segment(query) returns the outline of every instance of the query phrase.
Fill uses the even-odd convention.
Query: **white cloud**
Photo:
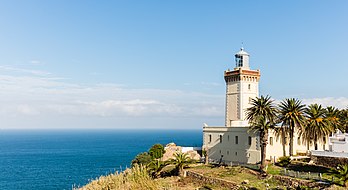
[[[313,104],[315,103],[320,104],[325,107],[329,106],[333,106],[340,109],[347,108],[348,106],[348,98],[344,97],[334,98],[336,97],[325,97],[321,98],[313,98],[303,99],[303,103],[307,105]]]
[[[41,61],[37,60],[33,60],[29,61],[30,64],[35,65],[43,65],[43,63]]]
[[[42,76],[46,76],[51,75],[51,73],[46,71],[39,70],[25,69],[16,67],[6,66],[1,66],[0,64],[0,72],[2,71],[8,74],[28,74]]]
[[[176,90],[146,89],[130,89],[123,85],[113,84],[82,85],[69,83],[59,78],[37,75],[30,75],[37,72],[23,72],[21,76],[0,74],[0,102],[2,106],[0,113],[3,117],[10,116],[15,116],[20,117],[21,115],[34,116],[39,115],[43,117],[50,116],[54,116],[58,117],[62,116],[83,117],[87,116],[100,117],[144,117],[148,118],[163,117],[223,117],[224,113],[224,95],[219,96],[194,92],[187,92]],[[21,71],[23,70],[13,68],[12,70]],[[7,66],[3,68],[10,70]]]

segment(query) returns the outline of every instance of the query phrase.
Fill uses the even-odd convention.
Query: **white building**
[[[344,158],[348,159],[348,133],[342,133],[339,131],[336,133],[332,135],[334,136],[329,137],[329,149],[328,151],[316,150],[312,150],[311,153],[312,156],[321,157],[327,157],[340,158]]]
[[[329,137],[329,150],[332,152],[348,153],[348,133],[338,133],[340,132],[336,133],[331,137]]]
[[[259,96],[259,90],[260,70],[251,70],[249,66],[249,55],[242,47],[241,50],[235,54],[236,67],[232,70],[227,69],[224,73],[224,77],[226,82],[226,95],[225,118],[225,126],[220,127],[216,126],[203,126],[203,150],[206,150],[210,159],[219,160],[223,155],[223,160],[228,161],[244,163],[256,163],[260,161],[261,156],[259,135],[254,132],[249,132],[249,124],[246,118],[245,110],[249,107],[252,99]],[[283,156],[283,146],[279,139],[275,138],[272,130],[269,134],[268,144],[266,148],[266,158],[270,160],[274,160],[279,157]],[[295,133],[294,142],[294,154],[305,154],[307,151],[307,147]],[[317,150],[324,150],[329,148],[327,144],[320,144]],[[289,148],[287,144],[285,148],[287,155]],[[314,149],[313,145],[308,148]]]

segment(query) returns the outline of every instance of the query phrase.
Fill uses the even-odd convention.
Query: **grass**
[[[240,166],[218,167],[201,166],[199,167],[190,168],[189,170],[202,174],[205,176],[209,177],[213,177],[222,179],[236,183],[240,185],[244,182],[242,181],[248,180],[248,184],[244,184],[243,186],[250,188],[252,187],[260,189],[266,189],[267,185],[270,188],[285,187],[276,180],[272,179],[265,179],[259,178],[261,177],[257,175],[256,176],[254,171]]]
[[[201,181],[189,177],[185,178],[176,177],[176,176],[153,179],[148,173],[146,167],[140,166],[136,166],[125,171],[126,172],[112,174],[107,176],[102,176],[83,187],[73,189],[89,190],[116,189],[123,190],[144,189],[155,190],[159,189],[174,190],[178,190],[182,189],[189,190],[194,190],[203,187],[206,189],[222,190],[227,189],[214,184],[207,184]],[[193,164],[185,170],[193,171],[208,177],[223,179],[237,184],[250,189],[254,188],[261,189],[286,189],[287,187],[283,185],[278,181],[270,176],[275,175],[281,175],[285,168],[273,165],[269,165],[267,171],[268,174],[273,174],[266,177],[261,177],[258,172],[241,166],[215,167],[208,165],[208,166],[201,164]],[[330,181],[332,180],[332,176],[334,175],[330,169],[318,166],[308,165],[304,163],[300,163],[294,162],[286,168],[296,171],[315,172],[319,171],[323,173],[323,179]],[[331,186],[331,189],[345,189],[340,187],[338,181],[335,185]],[[174,167],[169,165],[163,169],[169,173]],[[242,184],[247,180],[247,184]]]

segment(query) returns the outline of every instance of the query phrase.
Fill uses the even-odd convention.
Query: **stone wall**
[[[186,176],[191,178],[201,183],[205,184],[210,184],[219,186],[227,188],[233,190],[237,190],[241,188],[243,186],[241,186],[236,183],[217,178],[208,177],[198,173],[190,171],[186,171]],[[314,182],[307,180],[303,180],[285,176],[276,175],[272,176],[272,177],[284,185],[295,188],[299,186],[303,186],[311,188],[315,188],[313,187],[320,188],[327,187],[327,185],[320,183]]]
[[[198,181],[199,182],[205,184],[209,184],[216,185],[222,187],[224,187],[232,190],[236,190],[240,189],[240,186],[237,184],[233,182],[228,181],[221,179],[208,177],[204,176],[201,174],[194,172],[190,171],[186,171],[186,176]]]
[[[348,164],[348,158],[331,157],[317,156],[313,156],[312,154],[311,159],[316,165],[320,165],[322,166],[335,168],[339,165],[341,164],[342,165]]]
[[[318,188],[322,188],[327,186],[327,185],[315,182],[314,182],[307,180],[303,180],[290,177],[286,176],[274,175],[273,178],[277,180],[283,184],[284,185],[286,184],[287,186],[297,188],[295,187],[302,186],[308,187],[310,188],[314,188],[314,187]]]

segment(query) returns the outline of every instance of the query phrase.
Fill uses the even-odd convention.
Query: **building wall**
[[[251,99],[258,97],[258,83],[255,79],[255,81],[253,81],[250,79],[245,79],[240,82],[241,88],[240,90],[241,94],[241,101],[240,116],[241,120],[246,120],[246,116],[245,111],[247,108],[251,107]],[[249,87],[250,84],[250,89]]]
[[[204,127],[203,132],[203,149],[208,150],[209,158],[218,161],[223,154],[223,160],[228,161],[244,163],[255,163],[260,160],[259,141],[257,134],[253,133],[248,133],[248,128],[244,127],[229,127],[231,128],[223,127]]]
[[[244,163],[248,163],[255,164],[261,160],[260,140],[257,133],[249,132],[248,133],[249,127],[203,127],[203,149],[208,150],[209,158],[218,161],[223,154],[223,160],[228,161]],[[283,146],[280,139],[277,139],[273,133],[273,131],[269,132],[268,144],[266,148],[266,160],[277,161],[278,158],[283,156]],[[302,139],[298,139],[297,133],[295,132],[293,145],[294,149],[294,155],[307,155],[307,145],[303,143]],[[318,143],[318,150],[328,150],[329,148],[328,143]],[[289,156],[289,147],[288,142],[285,147],[286,155]],[[314,150],[314,144],[309,147],[310,150]],[[236,136],[238,136],[238,145],[236,142]],[[251,139],[251,144],[249,144],[249,136]]]
[[[236,82],[228,82],[226,85],[226,113],[225,126],[230,127],[231,125],[231,120],[239,120],[238,109],[238,103],[240,98],[240,94],[238,93],[239,89],[240,88],[238,83]]]
[[[348,133],[340,134],[336,133],[338,134],[333,134],[335,135],[329,138],[329,143],[331,146],[330,151],[337,152],[343,152],[348,153],[348,145],[347,147],[348,141]]]
[[[278,140],[276,137],[273,130],[269,132],[268,143],[266,149],[266,159],[271,160],[277,160],[278,158],[283,156],[283,146],[280,137]],[[304,139],[300,138],[296,130],[294,134],[293,147],[293,155],[307,155],[307,148],[308,150],[307,144],[302,140]],[[325,143],[319,142],[318,145],[318,150],[329,150],[329,145],[328,141]],[[286,155],[289,155],[289,139],[287,139],[285,149]],[[313,150],[315,149],[314,144],[309,145],[309,150]]]
[[[248,75],[243,74],[243,75],[240,74],[233,77],[228,77],[226,84],[226,108],[225,127],[236,127],[232,124],[234,120],[235,121],[246,121],[245,110],[251,106],[250,101],[258,96],[258,78],[254,76]],[[238,127],[240,126],[235,126]]]

